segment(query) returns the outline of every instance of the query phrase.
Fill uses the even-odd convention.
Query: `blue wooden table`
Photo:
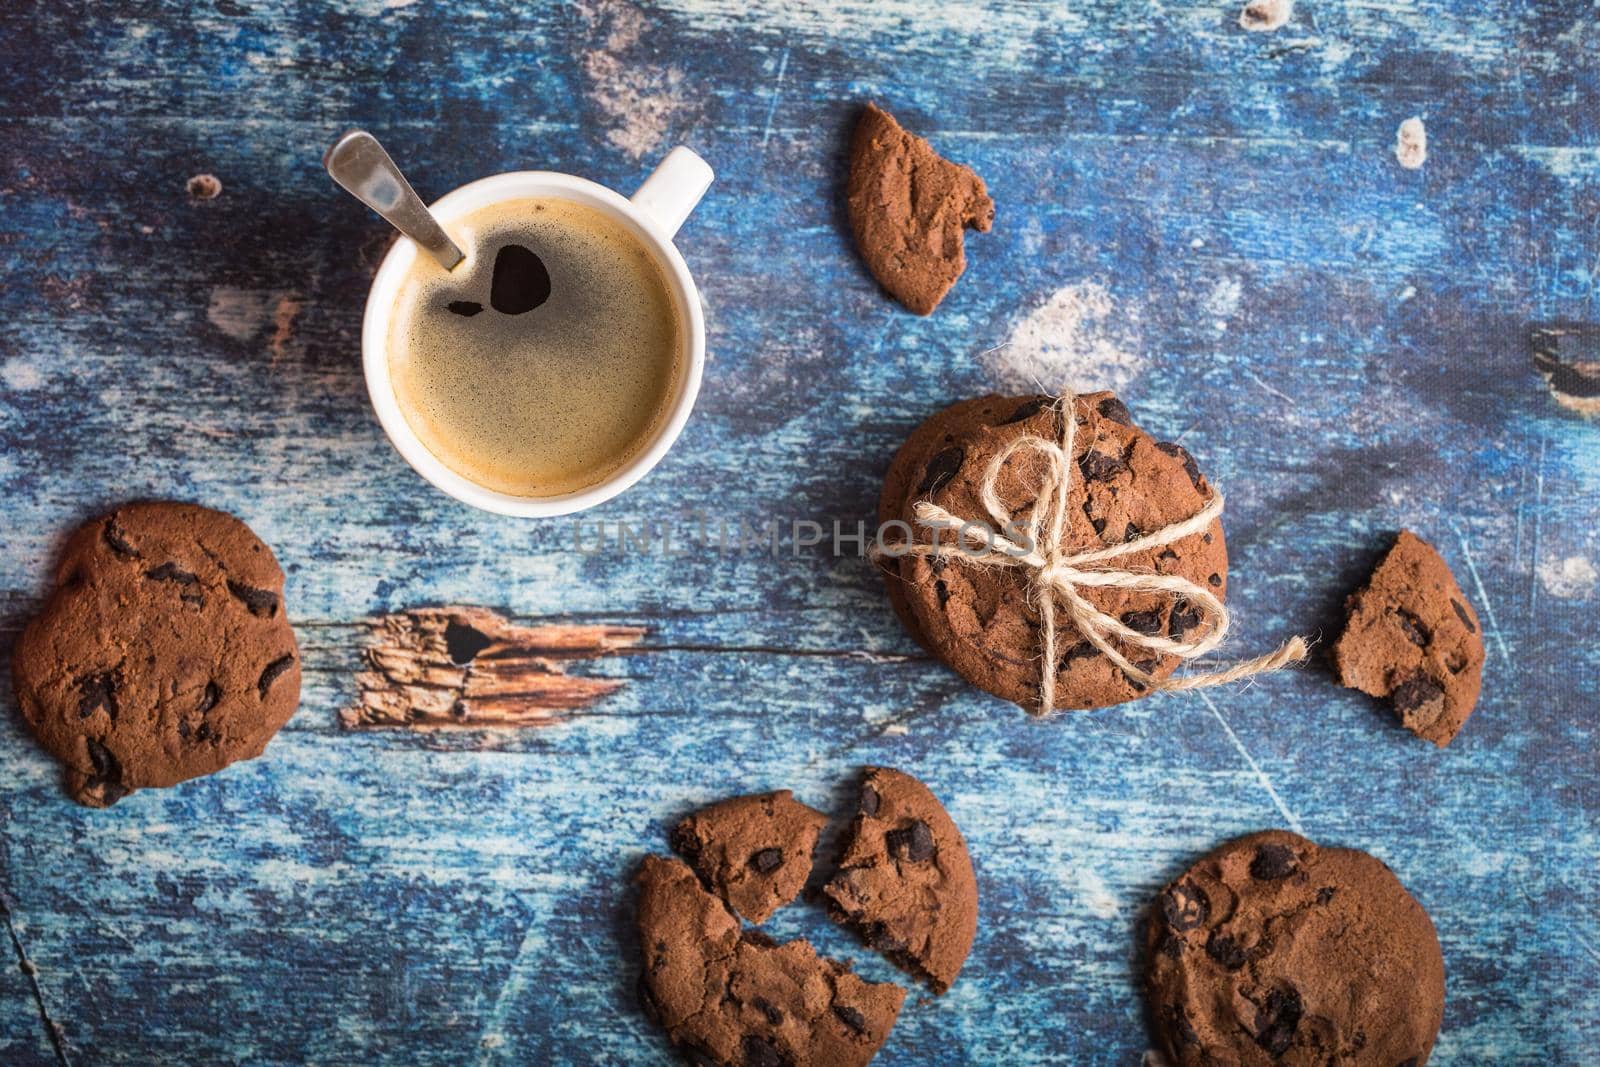
[[[1245,33],[1238,3],[789,3],[218,0],[114,3],[14,0],[0,8],[0,626],[6,646],[47,591],[50,563],[72,525],[130,497],[183,497],[238,513],[279,552],[307,669],[302,708],[261,760],[98,812],[75,807],[10,706],[0,718],[1,1063],[670,1063],[670,1049],[636,1009],[628,875],[686,809],[734,792],[785,786],[826,807],[863,762],[911,769],[943,797],[970,842],[982,886],[980,933],[965,974],[946,997],[910,999],[880,1063],[1136,1064],[1146,1048],[1134,924],[1162,882],[1224,837],[1275,825],[1371,851],[1389,864],[1436,919],[1449,979],[1437,1064],[1590,1064],[1600,1058],[1600,767],[1595,748],[1600,681],[1600,426],[1562,409],[1529,366],[1528,323],[1600,314],[1600,11],[1581,0],[1301,0],[1283,29]],[[1118,387],[1146,428],[1188,447],[1227,496],[1235,652],[1257,653],[1291,632],[1336,634],[1341,600],[1401,526],[1437,544],[1486,623],[1484,699],[1458,740],[1441,752],[1397,729],[1385,708],[1334,684],[1322,659],[1291,675],[1035,724],[918,654],[867,562],[847,552],[579,552],[570,521],[518,522],[471,511],[426,487],[387,444],[369,410],[357,354],[362,298],[388,232],[320,172],[321,149],[350,124],[375,130],[428,197],[492,171],[569,170],[629,191],[673,143],[690,144],[718,169],[717,185],[678,237],[707,305],[710,360],[699,406],[679,446],[649,479],[588,518],[689,528],[697,511],[751,524],[869,520],[887,460],[912,425],[946,402],[1040,378]],[[969,238],[969,273],[933,317],[919,320],[886,301],[851,251],[839,197],[849,125],[870,98],[986,177],[999,209],[993,234]],[[518,724],[491,729],[384,728],[377,697],[404,684],[404,648],[438,605],[495,610],[539,681]],[[883,979],[891,968],[803,907],[772,921]],[[1394,156],[1397,125],[1414,115],[1426,124],[1427,162],[1408,170]]]

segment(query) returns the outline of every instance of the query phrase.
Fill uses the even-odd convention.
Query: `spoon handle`
[[[325,152],[324,165],[334,181],[368,206],[427,251],[448,271],[465,257],[432,215],[376,138],[364,130],[353,130],[344,134]]]

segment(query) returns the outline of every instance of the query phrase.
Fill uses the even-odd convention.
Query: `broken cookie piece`
[[[891,115],[869,102],[857,124],[851,143],[847,199],[848,212],[857,247],[875,278],[905,307],[920,315],[930,314],[965,270],[964,231],[968,226],[987,233],[993,223],[994,207],[983,181],[971,169],[942,159],[925,140],[903,129]]]
[[[940,803],[922,783],[900,771],[868,767],[859,792],[859,810],[852,824],[838,873],[824,889],[833,919],[852,928],[866,944],[943,994],[960,971],[975,938],[977,917],[976,880],[964,839]]]
[[[672,831],[671,844],[688,861],[705,884],[742,918],[754,923],[764,922],[780,907],[796,899],[810,874],[818,836],[828,820],[825,815],[793,799],[791,791],[784,791],[730,798],[708,806],[682,819]]]
[[[1447,745],[1471,714],[1479,694],[1485,656],[1478,619],[1442,558],[1431,545],[1405,530],[1374,571],[1366,586],[1347,598],[1347,626],[1332,651],[1339,682],[1373,696],[1391,700],[1396,715],[1407,729],[1440,747]]]
[[[639,989],[643,1008],[693,1063],[735,1067],[799,1067],[806,1065],[856,1067],[870,1063],[893,1026],[906,993],[891,983],[867,983],[845,965],[819,956],[804,939],[777,944],[755,932],[741,932],[737,917],[680,861],[648,855],[639,871],[637,923],[644,963]]]

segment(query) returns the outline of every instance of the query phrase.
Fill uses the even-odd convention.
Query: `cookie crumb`
[[[1398,127],[1395,148],[1395,155],[1400,165],[1407,169],[1418,169],[1425,163],[1427,156],[1427,137],[1424,123],[1419,117],[1413,116],[1403,121]]]
[[[1241,10],[1239,21],[1242,28],[1248,31],[1259,32],[1267,32],[1279,29],[1286,24],[1291,16],[1293,8],[1293,0],[1251,0]]]
[[[221,193],[223,189],[221,181],[214,175],[207,173],[202,173],[191,177],[186,184],[187,193],[193,200],[207,201],[217,198]]]

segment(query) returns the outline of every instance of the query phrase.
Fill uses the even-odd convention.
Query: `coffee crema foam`
[[[593,208],[560,198],[527,198],[494,203],[444,224],[468,258],[449,272],[421,253],[399,288],[387,344],[391,380],[406,421],[428,450],[453,471],[484,488],[521,497],[564,495],[597,484],[639,455],[660,431],[684,372],[680,321],[666,278],[652,255],[621,223]],[[549,280],[496,277],[497,257],[506,271],[531,262],[524,253],[501,253],[514,245],[534,254]]]

